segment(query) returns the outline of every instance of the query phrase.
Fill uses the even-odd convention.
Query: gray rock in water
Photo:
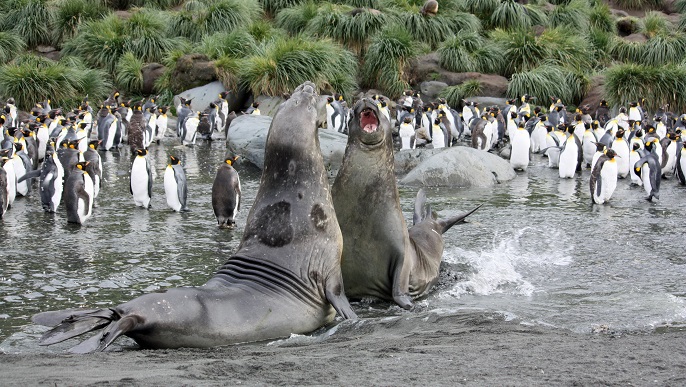
[[[464,146],[446,148],[442,150],[423,161],[400,180],[400,185],[420,186],[482,187],[488,187],[501,182],[513,179],[516,175],[509,162],[493,154]]]
[[[180,100],[178,97],[180,96],[186,99],[192,99],[191,104],[191,109],[195,111],[202,111],[208,107],[210,103],[218,99],[221,92],[225,91],[225,87],[221,82],[215,81],[202,86],[187,90],[174,97],[174,107],[178,106]]]
[[[445,149],[420,148],[422,149],[416,149],[395,151],[394,157],[395,159],[395,173],[399,176],[404,176],[424,161],[443,151]]]
[[[264,167],[264,150],[268,131],[272,121],[271,117],[264,115],[241,115],[232,121],[228,131],[227,147],[229,151],[240,156],[261,169]],[[336,132],[324,129],[319,129],[319,135],[320,145],[325,166],[329,172],[329,176],[333,177],[337,174],[342,162],[347,141],[347,136]]]

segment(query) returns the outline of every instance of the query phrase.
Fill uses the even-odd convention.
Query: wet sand
[[[489,316],[457,313],[445,316],[429,314],[420,319],[404,316],[340,324],[332,334],[321,340],[290,340],[208,349],[152,350],[127,350],[86,355],[0,355],[1,385],[160,385],[171,386],[238,385],[531,385],[686,385],[686,332],[652,333],[648,334],[607,332],[582,334],[551,328],[530,326]]]

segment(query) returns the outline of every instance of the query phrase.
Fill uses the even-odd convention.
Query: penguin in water
[[[238,155],[234,157],[227,157],[224,162],[219,166],[212,188],[212,206],[219,228],[233,228],[235,225],[235,218],[240,209],[241,191],[240,181],[238,173],[233,167],[234,162],[238,159]]]
[[[594,143],[596,148],[596,150],[594,154],[590,165],[591,171],[593,171],[594,170],[597,163],[601,156],[605,155],[607,148],[605,144],[601,143],[597,142],[599,143]]]
[[[14,202],[16,198],[16,175],[14,169],[14,165],[10,158],[6,156],[9,152],[9,150],[2,150],[0,153],[0,164],[6,176],[7,181],[6,188],[7,192],[6,199],[6,204],[7,208],[10,208]]]
[[[147,159],[148,150],[144,148],[136,149],[136,155],[132,164],[130,178],[130,191],[133,197],[136,206],[142,207],[146,209],[149,207],[152,193],[152,172],[148,158]]]
[[[163,138],[164,138],[168,127],[168,106],[163,106],[158,108],[158,114],[156,122],[157,127],[156,130],[157,135],[155,140],[158,145]],[[225,116],[220,122],[225,123],[226,119]]]
[[[560,154],[559,165],[558,169],[560,178],[573,178],[575,173],[580,167],[582,159],[581,142],[578,137],[571,133],[568,138],[567,138],[562,147]],[[567,127],[568,131],[572,130],[573,126]]]
[[[665,137],[660,140],[660,148],[662,149],[661,168],[661,174],[664,179],[669,175],[673,175],[675,170],[676,165],[677,147],[677,135],[673,132],[668,132]]]
[[[642,154],[638,152],[643,152],[643,148],[641,148],[642,143],[634,142],[632,145],[632,149],[629,154],[629,164],[631,168],[638,162],[638,160],[642,158]],[[640,176],[634,173],[630,173],[631,184],[634,185],[642,186],[642,181]]]
[[[98,147],[101,142],[97,140],[91,140],[88,145],[88,149],[83,153],[83,157],[85,161],[89,162],[87,171],[89,175],[93,181],[94,187],[94,199],[98,197],[101,188],[102,182],[102,163],[100,155],[97,151]]]
[[[146,124],[144,121],[142,106],[142,102],[137,102],[132,106],[133,114],[129,122],[128,133],[128,141],[131,152],[133,154],[139,149],[144,148],[145,134],[145,128]]]
[[[11,159],[14,164],[14,168],[17,180],[17,195],[26,196],[31,192],[33,178],[26,179],[22,179],[26,174],[32,171],[32,163],[28,156],[24,151],[23,144],[19,142],[14,143],[15,148],[15,152]]]
[[[180,126],[181,128],[179,134],[183,144],[187,146],[194,145],[196,140],[198,127],[200,124],[200,112],[192,112],[187,115],[185,120]]]
[[[656,154],[655,153],[655,143],[659,142],[655,138],[648,141],[645,145],[645,151],[643,157],[635,163],[633,171],[637,176],[640,176],[644,188],[647,194],[646,200],[650,201],[654,198],[659,199],[659,190],[661,178],[661,168]]]
[[[613,149],[607,149],[604,155],[599,158],[591,174],[590,181],[590,190],[593,203],[598,204],[602,204],[609,201],[616,188],[618,175],[617,164],[615,158],[616,155]]]
[[[61,200],[64,187],[64,170],[55,150],[50,146],[46,152],[46,157],[41,168],[40,183],[40,190],[41,202],[43,210],[50,213],[56,212]]]
[[[599,141],[596,137],[595,134],[591,129],[591,125],[582,124],[584,125],[584,129],[582,141],[583,160],[586,166],[586,167],[590,167],[591,162],[595,153],[596,149],[595,143]],[[608,147],[610,146],[604,143]]]
[[[681,142],[682,147],[677,152],[676,169],[676,173],[677,178],[681,185],[686,185],[686,142]]]
[[[2,163],[0,160],[0,219],[2,219],[7,211],[9,206],[8,199],[9,194],[7,172],[2,167]]]
[[[518,169],[525,171],[528,166],[530,158],[530,133],[525,129],[525,125],[523,121],[520,121],[517,128],[511,138],[511,146],[510,163],[513,169],[517,170]]]
[[[165,170],[164,179],[164,186],[167,205],[176,212],[189,211],[186,205],[187,201],[187,182],[184,170],[180,163],[180,159],[172,155],[170,158],[170,163]]]
[[[67,221],[70,223],[83,224],[92,216],[93,200],[93,183],[86,170],[88,162],[78,162],[73,167],[69,174],[69,178],[66,180],[64,188],[65,194],[65,205],[67,213]]]
[[[615,140],[612,143],[611,149],[615,151],[616,155],[619,159],[618,161],[617,159],[618,177],[625,179],[630,172],[631,168],[630,159],[630,150],[628,142],[624,138],[625,132],[623,128],[617,131]]]

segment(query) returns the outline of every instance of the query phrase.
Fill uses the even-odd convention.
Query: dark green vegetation
[[[412,67],[418,58],[435,50],[441,66],[449,71],[499,74],[509,79],[508,98],[530,93],[541,101],[554,94],[569,104],[578,104],[587,92],[592,76],[605,75],[605,98],[617,104],[646,97],[652,108],[670,102],[675,109],[686,110],[686,100],[681,97],[686,69],[686,18],[674,24],[661,13],[662,0],[614,0],[615,6],[648,11],[643,18],[616,17],[603,0],[534,0],[526,2],[511,0],[439,0],[439,14],[432,16],[419,13],[425,0],[332,0],[328,2],[305,0],[0,0],[0,98],[14,97],[23,108],[47,97],[60,103],[87,93],[92,100],[102,99],[113,86],[131,95],[142,94],[145,67],[151,63],[162,63],[167,71],[157,80],[155,93],[169,97],[184,90],[172,77],[180,58],[187,54],[204,54],[214,65],[218,79],[231,89],[243,88],[255,94],[277,95],[289,91],[306,79],[314,81],[324,92],[338,92],[350,97],[357,88],[376,88],[393,98],[417,82]],[[443,95],[454,101],[482,92],[477,80],[447,89]],[[59,63],[38,55],[38,49],[47,45],[60,51]],[[680,12],[686,10],[686,0],[678,0],[673,7]]]

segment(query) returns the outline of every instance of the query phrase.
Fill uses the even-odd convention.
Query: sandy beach
[[[154,350],[127,350],[86,355],[2,355],[0,365],[4,385],[163,385],[167,386],[242,385],[567,385],[686,385],[686,338],[683,332],[652,333],[648,334],[608,332],[582,334],[556,329],[530,326],[484,314],[457,313],[445,316],[429,314],[420,319],[399,316],[368,323],[362,321],[341,324],[335,332],[323,340],[290,340],[208,349]]]

